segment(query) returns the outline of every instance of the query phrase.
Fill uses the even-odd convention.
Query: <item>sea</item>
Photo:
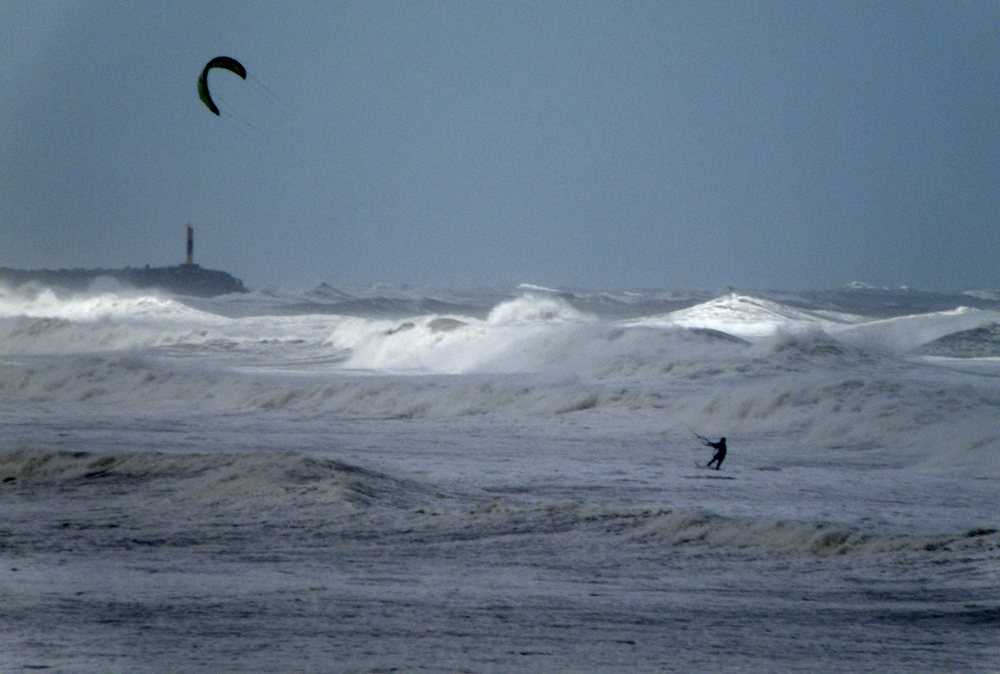
[[[0,291],[0,671],[93,672],[998,672],[1000,661],[1000,292],[942,293],[854,284],[828,291],[604,291],[523,286],[459,291],[400,286],[273,288],[206,299],[132,288],[99,278],[86,292],[32,285]],[[723,437],[729,450],[719,470],[704,468],[714,452],[702,442]]]

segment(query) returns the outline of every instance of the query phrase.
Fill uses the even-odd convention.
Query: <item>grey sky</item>
[[[1000,288],[1000,4],[993,2],[543,3],[485,2],[315,3],[142,2],[5,2],[0,12],[0,265],[29,268],[162,265],[183,261],[184,224],[196,227],[196,262],[232,272],[252,285],[404,283],[448,287],[507,286],[523,283],[603,289],[756,287],[829,288],[853,281],[937,289]],[[248,83],[219,70],[209,80],[223,117],[214,117],[198,100],[195,83],[203,64],[216,55],[234,56],[248,68]]]

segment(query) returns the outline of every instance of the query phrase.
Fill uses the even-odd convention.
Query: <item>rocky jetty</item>
[[[14,288],[30,283],[76,290],[85,290],[98,278],[111,278],[123,285],[139,288],[157,288],[177,294],[204,297],[211,297],[225,294],[248,292],[242,281],[226,272],[201,268],[198,264],[185,264],[176,266],[152,268],[92,269],[26,270],[0,268],[0,283]]]

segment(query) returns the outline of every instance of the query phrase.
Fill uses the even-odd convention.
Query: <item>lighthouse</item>
[[[186,260],[186,265],[193,265],[193,228],[189,223],[187,226],[187,237]]]

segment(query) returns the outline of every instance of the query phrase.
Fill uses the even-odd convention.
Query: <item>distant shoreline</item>
[[[152,267],[113,269],[93,269],[23,270],[0,267],[0,283],[16,288],[33,282],[48,286],[60,287],[73,290],[86,290],[95,279],[103,277],[113,278],[123,284],[137,288],[156,288],[175,293],[203,297],[212,297],[225,294],[249,292],[242,281],[227,272],[202,268],[195,263],[165,267]]]

